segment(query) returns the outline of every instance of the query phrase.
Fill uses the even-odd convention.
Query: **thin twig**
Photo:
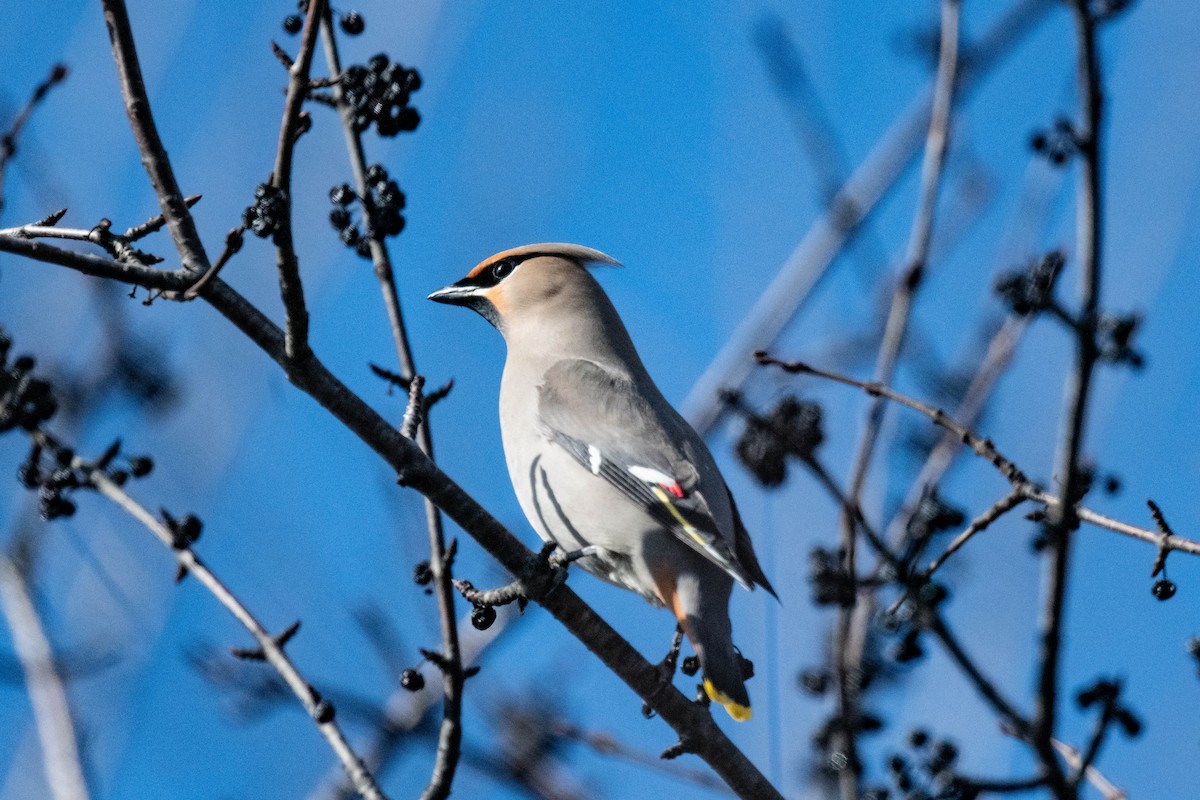
[[[755,355],[759,363],[777,366],[791,373],[806,374],[854,387],[873,395],[878,395],[905,406],[926,416],[936,425],[952,433],[959,442],[979,457],[992,465],[1014,488],[1026,492],[1029,500],[1039,503],[1048,508],[1058,508],[1062,502],[1062,497],[1046,491],[1028,478],[1022,470],[999,451],[991,440],[980,436],[952,418],[942,410],[873,382],[865,382],[840,374],[818,369],[800,361],[780,361],[763,352]],[[1073,512],[1080,521],[1158,546],[1163,546],[1161,533],[1119,521],[1093,511],[1077,503]],[[1165,546],[1170,550],[1200,555],[1200,541],[1172,534]]]
[[[17,143],[25,126],[35,110],[43,101],[51,88],[62,82],[70,74],[65,64],[60,63],[54,65],[46,78],[36,86],[30,97],[14,118],[7,132],[0,136],[0,213],[4,206],[4,184],[7,166],[17,151]]]
[[[311,0],[308,5],[298,56],[288,67],[289,80],[271,184],[282,193],[287,210],[281,217],[274,235],[281,296],[285,310],[286,350],[290,359],[297,362],[311,355],[308,340],[309,320],[292,233],[292,212],[291,181],[294,149],[297,141],[304,101],[309,87],[309,78],[319,27],[324,14],[325,0]]]
[[[1065,386],[1066,403],[1054,471],[1061,483],[1060,502],[1050,509],[1045,531],[1048,542],[1048,557],[1043,583],[1043,604],[1039,628],[1039,661],[1036,700],[1035,742],[1045,768],[1052,769],[1051,788],[1060,798],[1072,796],[1053,755],[1051,744],[1056,729],[1062,635],[1072,538],[1076,522],[1076,507],[1084,489],[1080,469],[1089,396],[1098,352],[1095,339],[1095,325],[1098,317],[1101,269],[1102,215],[1101,176],[1101,138],[1103,103],[1095,21],[1088,0],[1074,0],[1073,5],[1077,39],[1077,89],[1081,112],[1075,135],[1081,161],[1078,180],[1076,257],[1080,267],[1080,326],[1076,331],[1076,364]]]
[[[966,529],[953,539],[946,548],[944,552],[931,562],[924,572],[925,577],[929,577],[941,567],[947,559],[968,542],[972,537],[981,532],[1002,516],[1029,498],[1023,490],[1014,488],[1010,493],[996,502],[984,512],[972,520]]]
[[[127,10],[123,0],[101,0],[127,116],[145,168],[157,197],[173,241],[177,247],[184,270],[198,276],[208,270],[209,262],[188,207],[177,182],[155,124],[142,76]]]
[[[65,688],[51,645],[45,633],[36,607],[19,565],[7,556],[0,555],[0,609],[8,622],[14,650],[21,665],[41,746],[44,772],[52,800],[87,800],[89,795],[82,767],[76,730]]]
[[[1030,735],[1032,723],[1016,710],[1016,706],[1004,697],[992,681],[986,677],[949,629],[941,615],[935,612],[932,616],[929,629],[945,648],[947,652],[975,689],[1009,724],[1024,739]]]
[[[864,221],[895,186],[926,138],[933,94],[932,85],[921,91],[845,182],[826,211],[813,224],[693,386],[681,407],[682,414],[703,437],[715,426],[724,408],[720,390],[740,388],[753,370],[745,355],[756,350],[770,348],[808,298],[824,279],[836,258],[854,238]],[[983,77],[1021,42],[1057,4],[1046,0],[1019,0],[983,35],[972,49],[971,61],[963,65],[956,92],[961,98],[974,89]]]
[[[230,230],[226,237],[224,247],[218,258],[206,272],[189,288],[182,295],[182,300],[192,300],[199,296],[207,285],[218,275],[233,255],[240,251],[243,244],[246,227],[244,224]]]
[[[443,720],[439,735],[437,753],[430,781],[421,796],[422,800],[442,800],[449,795],[461,750],[462,732],[462,697],[464,682],[461,650],[458,638],[454,592],[441,515],[436,505],[427,497],[425,506],[434,588],[438,604],[442,641],[442,655],[449,667],[443,670]],[[421,387],[404,320],[389,251],[383,238],[369,237],[369,246],[374,269],[380,288],[402,376],[419,397]],[[359,197],[369,197],[366,158],[361,135],[353,124],[351,108],[344,102],[341,82],[342,70],[332,15],[327,11],[322,14],[321,29],[328,71],[335,82],[332,87],[341,120],[347,152]],[[410,439],[415,432],[418,447],[430,460],[434,458],[432,434],[425,405],[411,402],[410,397],[410,411],[405,414],[405,430],[411,420],[409,414],[423,414],[409,433]],[[363,206],[370,213],[369,205]]]
[[[1121,789],[1112,783],[1094,766],[1087,766],[1084,774],[1086,778],[1100,793],[1105,800],[1128,800],[1128,795]],[[1073,769],[1079,769],[1082,763],[1079,751],[1072,746],[1057,739],[1051,739],[1051,745]]]
[[[939,191],[942,183],[953,99],[957,76],[961,0],[942,0],[939,56],[921,174],[920,192],[906,256],[907,265],[895,292],[876,361],[875,376],[877,383],[891,383],[904,341],[914,298],[925,274]],[[886,411],[884,399],[876,396],[871,402],[851,470],[851,476],[840,516],[841,552],[847,574],[852,582],[857,572],[855,520],[850,508],[859,506]],[[842,607],[838,613],[834,658],[834,670],[838,685],[839,713],[844,721],[856,717],[857,691],[850,676],[859,669],[850,644],[853,616],[852,607]],[[853,726],[842,725],[838,739],[849,761],[849,767],[839,771],[839,784],[843,800],[858,800],[857,748]],[[852,588],[851,597],[856,600],[857,594]]]
[[[610,733],[588,730],[567,720],[555,720],[550,728],[554,736],[585,745],[597,753],[625,761],[663,774],[680,781],[694,784],[717,792],[728,793],[728,788],[708,773],[665,763],[660,757],[643,752],[624,743]]]
[[[180,567],[199,581],[253,636],[264,658],[276,671],[299,700],[331,747],[357,792],[368,800],[386,800],[385,796],[346,739],[334,717],[333,707],[321,698],[293,664],[282,646],[281,639],[270,634],[249,610],[200,558],[188,544],[182,546],[177,534],[105,475],[104,471],[76,457],[71,464],[74,468],[84,470],[93,486],[103,495],[147,528],[161,543],[172,551]]]

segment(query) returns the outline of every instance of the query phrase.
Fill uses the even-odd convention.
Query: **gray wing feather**
[[[538,416],[545,436],[568,452],[583,466],[610,483],[629,499],[645,508],[662,526],[722,568],[749,588],[753,582],[729,543],[736,538],[720,531],[699,488],[699,475],[696,468],[666,434],[658,415],[628,377],[609,371],[593,361],[566,358],[549,368],[539,389]],[[647,478],[651,471],[665,475],[675,486]]]

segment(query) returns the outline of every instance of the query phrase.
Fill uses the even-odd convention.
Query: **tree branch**
[[[914,297],[926,269],[938,195],[944,171],[950,116],[957,73],[961,0],[942,0],[939,57],[922,168],[920,194],[908,247],[907,266],[895,292],[877,357],[875,372],[877,382],[891,382],[904,340]],[[883,398],[877,397],[871,401],[851,471],[851,476],[840,516],[841,553],[846,572],[853,583],[857,571],[855,519],[850,509],[859,507],[886,409]],[[834,653],[835,673],[839,689],[839,713],[845,721],[856,716],[857,692],[849,677],[858,667],[850,646],[853,606],[858,597],[852,586],[851,605],[839,609]],[[842,725],[839,738],[848,760],[848,768],[839,771],[839,784],[843,800],[858,800],[857,751],[854,731],[851,725]]]
[[[422,795],[422,800],[442,800],[449,795],[461,749],[462,731],[461,721],[464,680],[461,650],[458,635],[452,572],[447,552],[441,515],[436,505],[427,497],[425,507],[434,589],[438,605],[442,642],[442,654],[448,667],[442,670],[443,688],[443,721],[439,734],[437,754],[430,781]],[[404,320],[389,251],[383,238],[371,236],[368,241],[375,274],[379,284],[403,380],[419,395],[421,387]],[[347,152],[359,198],[370,197],[366,179],[367,165],[361,134],[354,127],[350,107],[344,102],[342,85],[339,80],[332,87],[342,125]],[[321,31],[327,65],[332,78],[340,78],[342,70],[331,13],[326,9],[321,18]],[[413,414],[425,412],[414,427],[419,449],[430,459],[434,458],[432,435],[426,407],[410,401]],[[372,213],[371,207],[364,199],[364,213]]]
[[[334,717],[334,707],[321,698],[293,664],[283,648],[281,640],[271,635],[249,610],[200,558],[188,544],[181,543],[177,534],[136,501],[100,469],[76,456],[72,460],[72,468],[84,471],[92,485],[103,495],[147,528],[161,543],[172,551],[180,567],[199,581],[253,636],[264,658],[276,671],[299,700],[331,747],[356,790],[365,800],[386,800],[385,796],[346,739]]]
[[[43,101],[50,89],[65,80],[69,71],[65,64],[60,63],[53,66],[48,76],[36,86],[30,97],[14,118],[7,132],[0,136],[0,213],[4,209],[4,184],[7,167],[17,150],[17,143],[25,126],[35,110]]]
[[[301,131],[300,122],[303,106],[309,87],[309,78],[318,30],[325,8],[325,0],[309,0],[298,56],[288,68],[289,81],[271,184],[282,193],[286,204],[286,210],[274,235],[281,296],[285,310],[286,350],[290,358],[297,361],[308,357],[310,353],[308,338],[309,320],[292,233],[291,177],[294,149]]]
[[[178,250],[183,269],[197,277],[209,269],[208,259],[156,128],[141,71],[127,11],[123,0],[101,0],[126,111],[143,163],[155,192],[172,238]]]
[[[0,555],[0,607],[9,625],[15,650],[23,671],[41,746],[45,776],[52,800],[87,800],[89,794],[83,773],[75,727],[63,680],[59,672],[51,645],[47,638],[20,566],[10,556]]]

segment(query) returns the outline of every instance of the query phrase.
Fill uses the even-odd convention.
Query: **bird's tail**
[[[741,657],[734,647],[728,611],[728,598],[732,582],[726,578],[724,592],[708,584],[703,592],[699,592],[699,583],[680,578],[678,583],[673,609],[700,661],[704,689],[709,698],[723,706],[733,719],[740,722],[751,719],[750,700],[744,682]]]

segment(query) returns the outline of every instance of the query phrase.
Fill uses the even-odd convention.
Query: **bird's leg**
[[[677,624],[673,635],[671,647],[663,660],[655,666],[659,674],[659,680],[651,696],[656,695],[672,683],[683,641],[684,633],[681,625]],[[648,718],[654,715],[649,703],[644,703],[642,713]]]

